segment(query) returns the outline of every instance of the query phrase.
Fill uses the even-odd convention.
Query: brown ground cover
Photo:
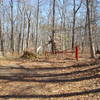
[[[34,61],[30,60],[20,59],[0,59],[0,100],[100,100],[100,60],[96,60],[88,58],[89,57],[86,58],[83,56],[82,55],[78,62],[74,59],[70,57],[66,58],[60,57],[60,55],[57,56],[59,57],[52,56],[47,59],[48,58],[45,59],[44,57]]]

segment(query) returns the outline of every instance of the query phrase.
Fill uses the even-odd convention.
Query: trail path
[[[74,61],[71,63],[70,61],[64,60],[58,60],[56,61],[39,61],[33,62],[23,61],[25,62],[19,61],[9,61],[8,63],[0,65],[0,100],[100,100],[100,61],[93,61],[81,62],[77,63]]]

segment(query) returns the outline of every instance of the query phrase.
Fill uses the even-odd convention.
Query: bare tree
[[[1,47],[0,47],[1,48],[1,51],[4,56],[4,42],[3,42],[3,32],[2,31],[1,15],[0,15],[0,42],[1,44],[0,43]],[[4,1],[0,1],[0,4]],[[0,5],[0,6],[2,6]],[[0,8],[1,8],[1,7]]]
[[[58,7],[59,13],[61,21],[60,20],[61,26],[61,28],[59,32],[60,32],[60,37],[61,45],[61,49],[63,49],[67,48],[67,36],[66,27],[67,21],[66,23],[67,17],[66,19],[67,9],[66,11],[67,3],[69,1],[63,0],[59,0],[58,4],[59,2]],[[63,38],[64,35],[65,38]],[[57,46],[58,46],[58,45],[57,44]]]
[[[4,51],[3,38],[2,30],[1,23],[1,18],[0,21],[0,39],[1,45],[0,43],[1,47],[1,51],[4,56]]]
[[[55,44],[54,40],[55,28],[55,4],[56,0],[53,0],[53,4],[52,13],[53,13],[52,20],[52,30],[51,43],[51,48],[53,54],[55,51]]]
[[[29,48],[29,42],[30,30],[30,26],[31,16],[31,12],[30,10],[28,15],[28,13],[26,13],[28,21],[28,26],[27,39],[26,44],[26,48]]]
[[[74,45],[75,33],[75,25],[76,19],[76,15],[81,6],[82,2],[82,0],[81,1],[77,9],[76,8],[76,0],[73,0],[74,5],[73,10],[73,22],[72,35],[72,49],[74,49]]]
[[[37,10],[36,14],[37,12],[36,17],[36,34],[35,47],[35,52],[37,52],[38,40],[38,35],[39,23],[39,17],[40,5],[40,0],[38,0],[37,3]]]
[[[95,57],[94,52],[92,39],[91,28],[90,17],[90,13],[89,4],[90,4],[89,0],[86,0],[87,8],[87,13],[88,25],[89,38],[90,46],[90,53],[92,58],[94,58]]]
[[[18,43],[17,47],[18,45],[17,49],[18,48],[17,52],[19,53],[17,54],[20,54],[21,48],[21,41],[22,31],[22,16],[20,17],[21,21],[20,19],[19,21],[19,16],[23,14],[22,13],[20,9],[20,1],[18,0],[17,3],[17,18],[18,16],[17,21],[17,26],[16,30],[18,31],[19,35],[18,33],[18,40],[17,38],[18,42]],[[20,26],[19,30],[17,29],[18,27],[19,26]]]
[[[10,17],[11,23],[11,42],[10,46],[11,48],[11,52],[14,53],[14,27],[13,29],[14,25],[13,27],[14,22],[13,17],[13,0],[10,1],[11,13],[11,19]]]

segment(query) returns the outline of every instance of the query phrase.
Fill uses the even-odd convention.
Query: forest
[[[100,98],[100,0],[0,0],[0,100],[99,100]]]

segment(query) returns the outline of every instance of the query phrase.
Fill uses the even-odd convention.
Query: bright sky
[[[49,9],[49,4],[51,0],[40,0],[41,1],[41,12],[43,16],[47,16],[48,10]],[[37,4],[37,0],[13,0],[14,1],[14,11],[16,15],[16,7],[17,7],[17,1],[19,1],[23,3],[23,1],[26,1],[28,5],[29,4],[29,6],[31,5],[32,7],[36,7]],[[68,2],[67,10],[69,12],[69,16],[70,16],[70,14],[72,14],[72,9],[73,9],[73,6],[72,5],[73,2],[72,2],[73,0],[68,0],[69,2]],[[10,0],[4,0],[5,5],[9,5],[9,2]],[[83,12],[83,8],[80,9],[79,13],[77,15],[80,16],[80,14],[84,14],[82,13]],[[99,6],[98,11],[100,10],[100,4],[97,5]],[[78,4],[79,3],[79,0],[76,0]],[[61,1],[62,2],[62,0],[57,0],[57,1]],[[100,0],[97,0],[97,1],[100,1]],[[56,11],[56,13],[59,13]],[[80,13],[80,12],[82,12]],[[83,1],[84,1],[84,0]],[[59,4],[60,4],[60,3]],[[57,14],[56,15],[57,15]]]

